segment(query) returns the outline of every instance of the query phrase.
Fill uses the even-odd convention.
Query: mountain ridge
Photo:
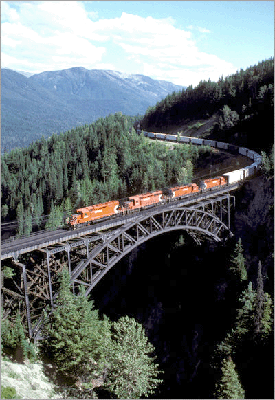
[[[149,106],[154,105],[170,93],[182,90],[183,87],[162,80],[158,81],[142,74],[125,74],[118,71],[93,69],[89,70],[81,66],[55,71],[46,71],[27,77],[24,73],[6,69],[1,69],[2,123],[2,150],[8,151],[15,147],[23,147],[38,139],[43,135],[48,136],[54,133],[60,133],[80,125],[92,123],[97,119],[116,112],[131,115],[143,114]]]

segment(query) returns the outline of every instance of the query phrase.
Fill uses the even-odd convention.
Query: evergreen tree
[[[138,398],[152,394],[159,384],[162,381],[156,377],[159,375],[158,366],[154,361],[156,359],[153,357],[154,347],[148,340],[145,334],[143,327],[133,319],[126,316],[113,323],[113,330],[111,351],[109,355],[110,367],[109,365],[107,387],[119,398]]]
[[[242,293],[239,300],[241,307],[237,311],[235,327],[235,334],[238,339],[243,339],[244,335],[253,333],[254,325],[254,313],[255,307],[256,293],[252,286],[252,282],[250,282],[247,288]]]
[[[46,339],[43,344],[43,351],[49,355],[60,371],[76,380],[79,379],[83,382],[90,382],[92,377],[101,374],[104,364],[102,359],[104,357],[103,340],[99,333],[103,331],[107,336],[108,326],[108,322],[104,321],[104,330],[101,325],[102,323],[98,317],[98,313],[93,307],[93,303],[88,300],[84,293],[83,289],[80,289],[80,293],[78,297],[72,293],[70,283],[70,276],[68,270],[64,269],[61,275],[60,284],[60,288],[57,301],[54,310],[49,316],[44,329],[45,331]]]
[[[23,203],[24,202],[20,201],[16,209],[16,217],[18,224],[17,232],[18,236],[22,236],[24,233],[24,212]]]
[[[8,215],[9,213],[9,209],[8,205],[4,204],[3,206],[2,204],[1,211],[1,218],[5,219]]]
[[[54,229],[62,225],[63,223],[63,213],[60,206],[55,206],[53,200],[52,202],[51,209],[47,222],[45,226],[46,229]]]
[[[257,338],[264,337],[269,334],[272,330],[272,321],[273,323],[272,314],[272,302],[271,298],[268,294],[264,292],[264,287],[262,274],[261,267],[261,261],[259,261],[258,266],[257,289],[257,293],[255,301],[254,324],[254,331]]]
[[[236,367],[230,355],[223,360],[221,368],[221,375],[220,379],[216,384],[214,397],[218,399],[245,399],[245,392],[242,386],[240,381],[239,376],[236,370]]]
[[[20,359],[22,356],[21,362],[24,359],[29,359],[34,362],[37,358],[37,354],[35,346],[30,342],[26,335],[23,325],[21,321],[21,316],[19,311],[17,311],[16,316],[14,321],[12,321],[7,318],[3,319],[3,312],[1,309],[1,350],[5,350],[7,348],[12,349],[14,352],[16,349],[20,349],[19,355],[21,352]]]
[[[231,259],[231,264],[230,269],[234,274],[236,276],[242,281],[247,279],[247,273],[245,265],[245,259],[243,255],[243,249],[241,239],[240,237],[237,244],[236,244],[233,256]]]

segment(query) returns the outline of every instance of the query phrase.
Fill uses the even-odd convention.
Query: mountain
[[[76,126],[90,123],[101,117],[117,112],[130,115],[144,114],[148,107],[154,105],[170,93],[181,90],[183,87],[161,80],[155,80],[149,77],[141,75],[131,75],[109,70],[88,70],[84,68],[79,67],[56,71],[44,72],[27,77],[21,73],[8,69],[1,69],[1,99],[2,121],[1,125],[2,133],[2,151],[8,151],[15,147],[23,147],[38,139],[43,135],[46,137],[52,134],[68,130]]]

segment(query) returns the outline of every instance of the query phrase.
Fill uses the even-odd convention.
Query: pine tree
[[[81,382],[87,382],[91,381],[92,377],[100,375],[104,367],[102,344],[103,339],[100,335],[103,323],[98,319],[98,313],[93,307],[93,303],[88,300],[82,288],[78,297],[71,292],[70,277],[68,270],[64,269],[61,275],[60,288],[56,305],[52,313],[48,318],[45,328],[46,339],[43,345],[43,351],[49,355],[60,371],[75,379],[80,379]],[[108,324],[105,320],[103,330],[107,336]]]
[[[257,289],[257,293],[255,301],[254,324],[254,330],[255,334],[258,338],[260,337],[264,337],[270,333],[272,329],[272,302],[271,298],[268,293],[264,293],[264,287],[261,266],[261,261],[259,261],[258,266]]]
[[[237,244],[236,244],[233,256],[231,259],[231,264],[230,269],[234,274],[236,276],[242,281],[247,279],[247,271],[245,265],[245,259],[243,255],[243,250],[241,238],[240,237]]]
[[[237,313],[235,327],[235,334],[240,338],[249,333],[250,335],[253,331],[254,323],[254,313],[255,307],[256,293],[252,286],[252,282],[250,282],[247,288],[242,293],[239,300],[242,306],[237,310]]]
[[[18,205],[16,209],[16,218],[18,223],[18,227],[17,230],[18,236],[22,236],[24,232],[24,211],[23,204],[22,200],[21,200]]]
[[[111,350],[109,357],[109,361],[108,378],[106,386],[119,398],[139,398],[143,396],[148,397],[148,395],[153,393],[161,381],[157,376],[159,375],[158,364],[155,364],[153,355],[154,349],[153,345],[149,342],[145,334],[143,327],[132,318],[126,317],[119,318],[119,321],[113,323],[113,330]]]
[[[62,225],[63,223],[63,213],[60,206],[55,206],[53,201],[52,200],[50,215],[49,213],[47,224],[46,222],[45,228],[48,229],[54,229]]]
[[[230,356],[229,356],[223,360],[221,370],[221,375],[220,380],[216,383],[215,388],[215,392],[214,397],[218,399],[245,399],[245,392],[241,384],[236,368],[235,364]]]

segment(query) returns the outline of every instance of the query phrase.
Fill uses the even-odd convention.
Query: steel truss
[[[58,281],[58,274],[66,264],[70,273],[73,290],[77,293],[80,286],[84,286],[86,295],[90,293],[95,286],[112,267],[127,254],[144,242],[158,235],[177,230],[184,230],[190,234],[199,245],[204,238],[218,242],[222,242],[232,235],[230,228],[230,210],[234,197],[228,193],[224,193],[207,198],[197,199],[191,204],[169,203],[163,206],[150,209],[137,214],[119,227],[114,227],[106,231],[85,234],[85,232],[78,237],[36,250],[36,256],[39,252],[40,261],[38,266],[34,254],[27,260],[25,255],[23,260],[13,262],[21,272],[21,283],[18,295],[21,300],[25,299],[25,319],[28,324],[30,337],[36,337],[39,331],[42,311],[47,306],[51,309],[54,305],[59,286]]]

